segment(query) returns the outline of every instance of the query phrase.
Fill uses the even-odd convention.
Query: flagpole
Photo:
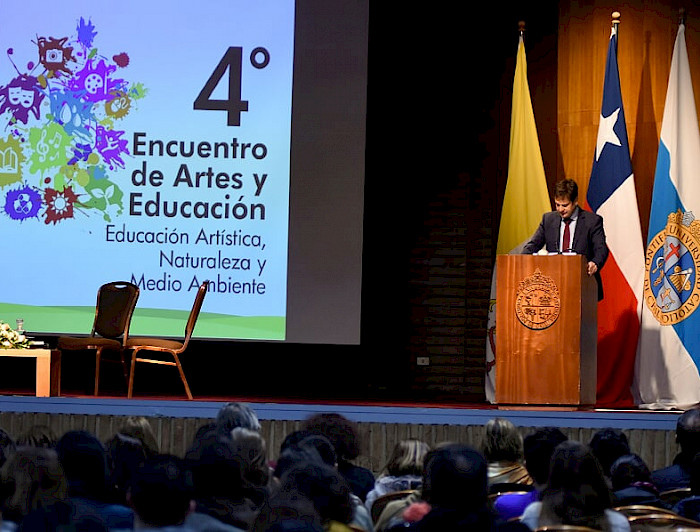
[[[618,44],[619,40],[619,28],[621,13],[618,11],[614,11],[611,16],[612,16],[612,34],[616,36],[615,45],[616,54],[617,52]]]

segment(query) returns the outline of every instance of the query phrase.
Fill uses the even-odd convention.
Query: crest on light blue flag
[[[646,255],[646,271],[644,287],[644,296],[646,304],[660,325],[673,325],[686,319],[700,306],[700,283],[697,273],[700,266],[700,224],[691,212],[684,213],[679,210],[669,215],[666,226],[650,240]]]

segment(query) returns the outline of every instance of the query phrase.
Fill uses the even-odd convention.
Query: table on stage
[[[61,353],[59,350],[43,349],[35,349],[0,349],[0,357],[36,358],[36,397],[60,396]]]

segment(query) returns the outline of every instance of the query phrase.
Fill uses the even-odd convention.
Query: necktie
[[[570,229],[571,217],[563,220],[565,224],[563,239],[562,246],[562,252],[566,252],[570,250],[571,247],[570,242]]]

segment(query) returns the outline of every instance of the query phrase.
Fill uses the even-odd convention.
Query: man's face
[[[556,210],[564,220],[570,218],[575,209],[577,205],[577,200],[572,201],[567,197],[556,197],[554,202]]]

